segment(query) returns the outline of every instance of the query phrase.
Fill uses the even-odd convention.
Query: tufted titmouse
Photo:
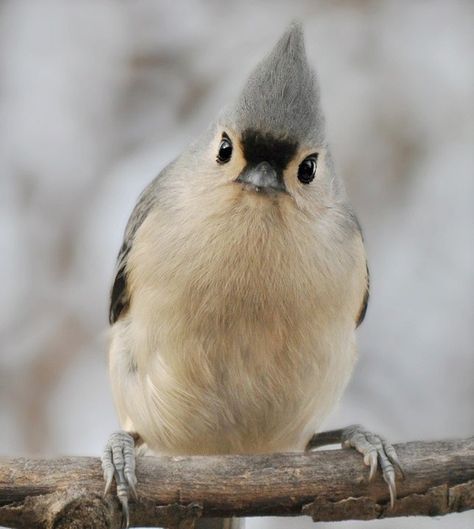
[[[313,435],[339,399],[349,379],[356,357],[354,332],[365,316],[370,282],[359,223],[347,199],[342,182],[335,173],[326,140],[317,82],[307,61],[301,27],[294,23],[250,76],[237,101],[223,111],[207,131],[161,172],[142,194],[130,218],[119,254],[110,307],[111,338],[110,367],[113,394],[123,431],[112,435],[102,456],[107,493],[114,476],[124,515],[124,525],[128,525],[128,494],[135,493],[134,450],[140,444],[152,453],[177,455],[198,454],[253,453],[302,450],[338,441],[361,452],[372,477],[379,461],[393,503],[395,496],[395,467],[400,467],[395,451],[387,441],[357,426]]]

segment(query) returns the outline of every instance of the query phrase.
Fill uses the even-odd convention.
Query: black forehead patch
[[[276,138],[270,134],[265,134],[253,129],[246,129],[241,136],[241,141],[245,159],[249,165],[255,165],[265,160],[278,170],[284,170],[288,164],[296,154],[298,146],[297,142],[292,142],[288,140]]]

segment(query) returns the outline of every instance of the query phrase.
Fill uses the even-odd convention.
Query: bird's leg
[[[376,472],[378,464],[380,465],[383,477],[389,488],[391,507],[393,508],[396,497],[395,469],[398,469],[403,478],[404,474],[394,447],[386,440],[382,437],[367,430],[359,425],[353,425],[345,428],[314,434],[307,444],[306,449],[307,451],[324,445],[340,443],[343,448],[354,448],[363,455],[365,465],[370,466],[369,481],[373,478]]]
[[[129,510],[128,503],[130,491],[135,500],[137,498],[136,487],[137,480],[135,473],[135,446],[140,444],[141,440],[137,434],[133,434],[122,431],[112,433],[103,452],[102,462],[105,484],[104,496],[110,491],[114,476],[117,487],[117,496],[120,502],[122,509],[122,528],[128,528],[129,524]]]

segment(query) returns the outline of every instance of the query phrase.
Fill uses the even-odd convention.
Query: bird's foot
[[[365,465],[370,466],[369,477],[369,482],[374,477],[378,466],[380,465],[383,477],[389,488],[391,509],[393,507],[397,495],[396,486],[396,468],[404,478],[403,470],[395,450],[391,443],[386,440],[382,437],[367,430],[359,425],[352,425],[342,430],[341,441],[342,448],[353,448],[362,454]]]
[[[382,437],[367,430],[359,425],[353,425],[346,428],[318,433],[313,435],[306,446],[306,450],[311,450],[318,447],[337,443],[341,443],[343,448],[354,448],[364,456],[364,463],[370,467],[369,480],[373,479],[377,469],[378,465],[380,465],[383,477],[389,487],[391,508],[393,508],[396,497],[396,489],[395,472],[397,468],[403,478],[404,474],[394,447]]]
[[[132,435],[124,431],[120,431],[112,434],[109,439],[104,450],[102,458],[102,465],[105,482],[105,488],[104,495],[106,495],[110,490],[114,476],[117,487],[117,496],[120,502],[122,509],[122,528],[128,528],[129,524],[129,512],[128,501],[131,492],[134,499],[137,499],[136,486],[137,481],[135,473],[135,441]]]

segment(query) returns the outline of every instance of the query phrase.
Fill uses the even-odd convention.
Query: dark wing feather
[[[359,311],[356,318],[356,328],[360,326],[364,319],[366,314],[369,300],[370,290],[370,276],[368,267],[368,263],[366,261],[366,287]],[[348,218],[353,229],[354,229],[358,232],[363,242],[364,238],[361,226],[357,217],[351,207],[347,204],[346,209],[347,220]]]
[[[366,314],[369,300],[370,292],[370,278],[369,271],[367,263],[366,262],[367,274],[367,284],[363,299],[362,304],[357,317],[356,322],[356,327],[360,326],[364,319]]]
[[[143,191],[130,217],[125,230],[124,239],[117,258],[115,278],[112,287],[110,296],[109,317],[109,321],[111,325],[117,321],[121,314],[127,310],[130,302],[130,296],[127,285],[127,264],[128,256],[132,247],[134,238],[137,231],[156,202],[157,183],[158,177]]]
[[[122,311],[128,307],[127,279],[126,278],[126,266],[128,254],[131,246],[128,245],[126,241],[124,241],[119,252],[117,259],[116,273],[110,296],[109,319],[109,323],[112,324],[116,322]]]

